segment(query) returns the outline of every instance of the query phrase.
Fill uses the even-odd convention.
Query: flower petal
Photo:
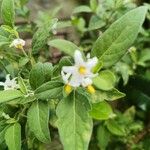
[[[95,67],[98,62],[98,61],[97,57],[94,57],[90,59],[89,58],[86,64],[86,67],[91,70],[94,66]]]
[[[0,82],[0,86],[4,86],[5,83],[4,82]]]
[[[10,81],[10,74],[7,74],[6,77],[6,81]]]
[[[65,74],[62,70],[61,72],[62,78],[65,84],[66,84],[70,81],[68,80],[71,75],[70,73]]]
[[[92,80],[89,78],[84,78],[82,82],[82,86],[84,87],[88,87],[87,86],[92,84]]]
[[[83,79],[84,78],[76,74],[75,76],[75,74],[71,76],[71,80],[70,80],[69,84],[74,87],[79,87],[80,86]]]
[[[83,60],[81,52],[78,50],[76,50],[74,56],[75,65],[80,65],[84,64],[84,60]]]
[[[75,67],[73,66],[64,66],[62,69],[62,71],[66,73],[70,73],[73,74],[75,69]]]

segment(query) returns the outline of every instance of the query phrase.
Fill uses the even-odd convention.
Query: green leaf
[[[26,96],[21,98],[17,99],[14,100],[14,104],[24,104],[22,105],[35,101],[36,99],[35,95],[29,95],[27,98]],[[13,101],[10,102],[13,103]]]
[[[43,100],[52,99],[62,98],[63,89],[63,85],[65,85],[61,82],[57,81],[50,81],[46,83],[41,86],[37,89],[35,91],[35,96],[39,99]]]
[[[66,56],[62,58],[59,62],[60,69],[61,68],[64,66],[72,66],[73,64],[73,62],[70,56],[68,56],[70,57]]]
[[[18,77],[18,82],[20,89],[20,91],[24,93],[25,94],[27,94],[28,93],[27,88],[22,77]]]
[[[5,45],[9,43],[9,39],[7,37],[0,35],[0,46],[1,46]]]
[[[98,17],[96,16],[92,16],[89,22],[89,25],[87,31],[95,30],[101,28],[106,25],[106,23]]]
[[[104,70],[106,71],[102,71],[98,74],[100,75],[98,76],[93,79],[93,83],[98,89],[103,90],[111,90],[113,88],[116,81],[115,75],[110,71],[108,70]]]
[[[134,41],[135,40],[142,25],[143,24],[147,9],[145,6],[142,6],[130,11],[123,16],[111,25],[109,29],[105,32],[104,31],[103,35],[98,38],[93,47],[92,51],[92,55],[98,57],[100,61],[103,61],[104,65],[104,67],[109,67],[111,66],[120,60]]]
[[[21,150],[21,127],[19,123],[16,123],[12,125],[6,130],[5,136],[5,140],[9,150]]]
[[[92,102],[95,103],[103,101],[103,100],[112,101],[119,99],[126,96],[125,95],[125,94],[121,92],[114,88],[113,89],[108,91],[96,90],[96,92],[92,97]]]
[[[114,67],[117,73],[121,75],[125,86],[128,82],[130,74],[131,75],[133,75],[133,70],[131,66],[123,62],[118,62]]]
[[[0,95],[1,95],[0,99],[0,103],[11,101],[13,100],[24,96],[23,93],[22,93],[18,90],[2,90],[4,91],[0,91]]]
[[[1,16],[4,23],[4,24],[8,25],[12,27],[14,26],[15,12],[14,4],[14,0],[4,0],[2,1],[1,10]]]
[[[37,62],[37,64],[33,66],[32,70],[31,70],[29,79],[31,87],[34,89],[38,88],[40,86],[44,83],[50,81],[52,76],[52,72],[53,68],[51,63],[45,63],[43,64],[39,62],[38,64]]]
[[[7,129],[9,126],[5,126],[7,125],[2,121],[0,123],[0,146],[5,140],[5,133]]]
[[[29,109],[27,114],[28,120],[27,119],[29,127],[29,128],[31,132],[33,132],[37,139],[44,143],[46,143],[50,142],[50,137],[48,125],[49,117],[49,110],[47,102],[43,102],[37,101],[33,103]]]
[[[93,12],[94,11],[95,12],[98,6],[97,0],[90,0],[90,6]]]
[[[91,8],[85,5],[82,5],[77,7],[73,10],[73,14],[85,12],[88,13],[92,12]]]
[[[27,57],[21,57],[19,60],[19,67],[23,67],[31,60]]]
[[[106,128],[102,123],[98,128],[97,133],[97,135],[98,145],[101,150],[105,150],[110,140],[110,134]]]
[[[38,52],[43,48],[44,48],[44,47],[47,43],[47,41],[50,35],[50,31],[52,30],[54,24],[56,24],[58,20],[57,19],[53,19],[51,20],[47,20],[47,22],[40,27],[39,28],[36,32],[33,37],[32,44],[32,51],[34,54]]]
[[[69,41],[61,39],[56,39],[49,41],[48,44],[49,45],[56,48],[65,53],[71,56],[75,56],[74,55],[75,50],[79,50],[79,47],[77,46],[73,43]]]
[[[70,95],[61,101],[60,102],[57,107],[56,113],[58,117],[58,128],[61,140],[64,147],[64,150],[87,150],[91,135],[92,131],[92,119],[89,117],[88,112],[88,111],[85,106],[88,101],[86,97],[85,96],[74,91],[70,94]]]
[[[107,129],[113,134],[119,136],[125,136],[125,130],[124,126],[119,124],[114,120],[110,120],[106,122]]]
[[[93,118],[99,120],[106,120],[110,118],[113,113],[111,106],[106,102],[104,101],[102,102],[96,103],[92,105],[92,110],[89,112],[92,117]]]

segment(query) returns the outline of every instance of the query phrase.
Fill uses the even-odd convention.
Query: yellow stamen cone
[[[66,85],[65,86],[65,90],[66,94],[70,94],[72,90],[72,87],[68,84]]]
[[[87,71],[85,67],[81,66],[79,69],[79,73],[83,75],[86,74]]]
[[[88,92],[92,94],[96,93],[95,92],[95,90],[93,86],[92,85],[88,85],[87,88]]]
[[[21,49],[23,49],[23,46],[20,44],[19,43],[16,47],[16,48]]]

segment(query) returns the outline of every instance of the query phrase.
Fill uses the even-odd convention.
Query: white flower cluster
[[[92,86],[92,78],[96,76],[98,74],[93,74],[92,70],[96,65],[98,61],[97,57],[90,58],[90,55],[87,55],[87,61],[84,60],[82,56],[82,53],[78,50],[76,50],[74,56],[74,60],[75,64],[72,66],[64,66],[62,69],[61,74],[64,81],[67,86],[68,90],[67,90],[69,93],[69,86],[72,87],[78,87],[80,86],[87,87],[91,93],[94,93],[94,90]]]
[[[18,39],[13,40],[10,46],[10,47],[14,47],[20,49],[22,49],[25,45],[25,41],[22,39],[18,38]]]
[[[0,86],[3,86],[4,88],[4,90],[8,90],[17,89],[19,88],[19,86],[16,81],[16,78],[15,78],[11,80],[10,78],[10,74],[8,74],[7,76],[6,74],[6,78],[5,82],[0,82]]]

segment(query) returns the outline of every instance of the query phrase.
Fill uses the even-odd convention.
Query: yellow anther
[[[15,46],[17,47],[15,48],[22,49],[23,49],[23,46],[20,44],[19,44]]]
[[[85,67],[81,66],[79,69],[79,73],[83,75],[86,74],[87,71]]]
[[[72,87],[68,84],[66,85],[65,86],[65,92],[68,94],[70,94],[72,90]]]
[[[92,94],[96,93],[95,92],[95,90],[93,86],[92,85],[88,85],[87,88],[88,92]]]

